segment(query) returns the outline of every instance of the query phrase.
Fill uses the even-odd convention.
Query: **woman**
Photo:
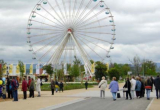
[[[109,90],[110,88],[112,93],[113,99],[113,101],[116,101],[116,94],[118,90],[119,92],[119,86],[117,80],[116,82],[116,77],[113,77],[109,87]]]
[[[103,98],[101,97],[105,98],[105,90],[107,86],[107,80],[106,82],[105,77],[102,77],[102,79],[98,86],[99,86],[100,90],[100,98]],[[102,95],[103,93],[103,97]]]
[[[150,78],[149,79],[149,76],[145,82],[145,87],[147,96],[147,100],[150,100],[150,94],[152,87],[152,82]]]
[[[132,99],[130,91],[131,91],[131,84],[129,80],[129,78],[127,78],[126,82],[123,88],[127,88],[126,92],[125,90],[126,94],[126,100],[128,100],[128,93],[130,97],[130,101]]]
[[[51,79],[51,87],[52,95],[54,95],[55,83],[53,79]]]
[[[38,96],[36,97],[40,97],[41,86],[40,88],[41,84],[41,82],[39,77],[38,77],[36,85],[36,89],[38,93]]]
[[[56,80],[55,84],[56,92],[58,92],[59,84],[57,80]]]
[[[139,81],[140,79],[138,76],[136,79],[136,88],[135,89],[137,98],[140,98],[141,92],[140,94],[141,90],[141,82]]]
[[[27,80],[26,82],[25,78],[23,78],[22,86],[23,96],[24,98],[22,99],[26,99],[27,97]]]
[[[31,82],[29,88],[29,89],[31,93],[30,92],[30,97],[33,97],[34,99],[34,95],[35,85],[34,79],[32,77]]]

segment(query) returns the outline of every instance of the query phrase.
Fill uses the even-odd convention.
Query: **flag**
[[[9,74],[12,74],[13,72],[13,64],[10,64],[9,67]]]
[[[91,72],[92,74],[95,73],[95,63],[91,64]]]
[[[106,72],[110,71],[109,70],[109,63],[106,63],[107,71]]]
[[[16,74],[20,74],[20,69],[18,63],[16,66]]]
[[[23,73],[25,76],[26,72],[26,65],[24,63],[24,73]]]
[[[33,74],[33,64],[31,64],[30,67],[30,74]]]

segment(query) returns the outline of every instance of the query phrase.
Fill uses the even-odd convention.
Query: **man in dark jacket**
[[[156,79],[154,81],[154,87],[155,85],[157,99],[158,99],[160,94],[158,96],[158,94],[160,91],[160,81],[159,74]]]
[[[152,75],[151,78],[150,77],[152,85],[151,92],[153,91],[153,85],[154,81]]]

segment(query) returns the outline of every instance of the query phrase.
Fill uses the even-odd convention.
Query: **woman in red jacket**
[[[23,94],[24,98],[22,99],[26,99],[27,97],[27,80],[26,82],[25,78],[23,78],[22,87]]]

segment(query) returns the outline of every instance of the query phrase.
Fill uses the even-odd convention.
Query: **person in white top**
[[[136,81],[134,76],[133,75],[131,81],[130,79],[131,85],[131,95],[133,99],[134,97],[134,93],[135,95],[134,91],[135,93]]]
[[[102,77],[102,79],[98,86],[99,86],[100,90],[100,96],[102,99],[102,95],[103,93],[103,98],[105,98],[105,90],[107,87],[107,80],[105,80],[105,77]]]
[[[38,97],[40,97],[41,87],[40,86],[41,82],[39,77],[38,77],[36,85],[36,89],[38,93]]]

